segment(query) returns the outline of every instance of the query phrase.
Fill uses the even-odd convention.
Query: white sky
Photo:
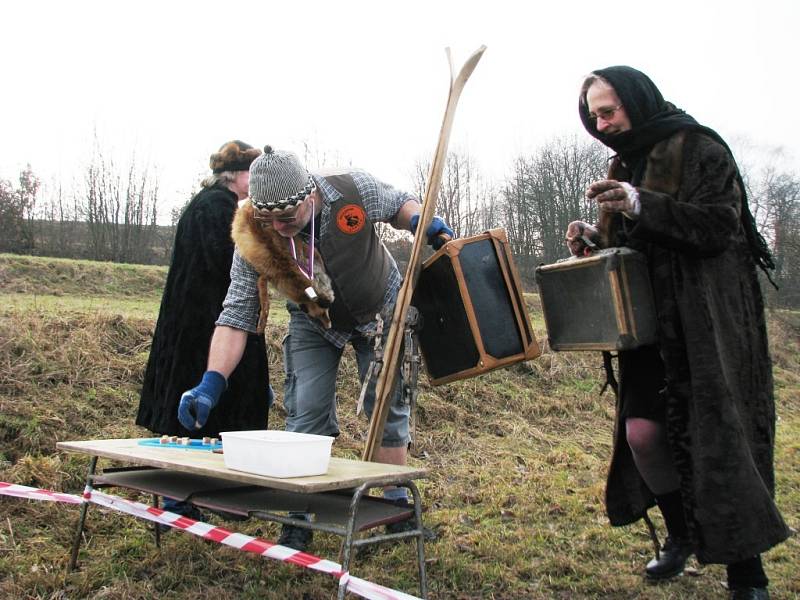
[[[330,163],[353,163],[400,187],[410,188],[413,163],[434,151],[446,100],[448,71],[444,48],[450,45],[457,68],[481,43],[489,46],[463,93],[449,147],[470,152],[485,175],[500,180],[509,172],[514,157],[562,134],[589,138],[580,126],[575,103],[581,78],[592,69],[626,63],[648,73],[666,97],[734,144],[743,137],[758,145],[784,147],[793,171],[800,165],[799,68],[800,0],[630,1],[437,0],[241,1],[28,1],[4,2],[0,52],[4,86],[0,95],[0,177],[13,179],[27,162],[44,181],[80,179],[79,166],[87,162],[95,128],[104,148],[123,161],[133,154],[158,166],[165,214],[182,204],[207,168],[208,155],[229,139],[238,138],[260,147],[267,143],[302,153],[304,141],[331,157]]]

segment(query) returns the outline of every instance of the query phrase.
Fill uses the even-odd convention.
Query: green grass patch
[[[135,265],[83,260],[62,259],[8,254],[0,254],[0,286],[5,293],[15,292],[34,294],[53,294],[120,297],[160,296],[166,276],[167,268],[163,266]]]
[[[115,314],[127,317],[147,319],[155,319],[158,314],[160,303],[160,297],[150,298],[110,298],[106,296],[75,296],[28,294],[20,293],[18,294],[0,294],[0,305],[5,310],[38,312],[43,314],[66,313],[80,314],[91,313]]]

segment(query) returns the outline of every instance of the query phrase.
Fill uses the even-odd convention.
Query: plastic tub
[[[327,473],[333,437],[276,430],[242,431],[220,432],[223,442],[225,466],[230,469],[271,477],[284,478],[320,475]]]

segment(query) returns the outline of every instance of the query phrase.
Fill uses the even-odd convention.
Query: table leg
[[[83,532],[89,502],[86,501],[81,504],[80,515],[73,541],[69,565],[68,566],[68,572],[72,572],[76,566],[78,554]],[[96,465],[98,460],[98,456],[93,456],[91,459],[86,482],[86,487],[91,488],[93,477],[95,473]]]
[[[160,548],[160,541],[161,531],[160,524],[154,520],[153,525],[156,548]],[[159,508],[159,496],[153,493],[152,500],[152,506],[155,508]]]
[[[364,493],[373,487],[368,483],[364,483],[356,489],[351,500],[350,509],[345,538],[343,542],[342,570],[349,573],[352,557],[352,550],[355,533],[355,525],[358,508],[361,499]],[[339,585],[338,600],[343,600],[346,592],[346,585]]]
[[[427,579],[425,567],[424,540],[424,531],[422,521],[422,510],[421,497],[417,488],[413,481],[408,481],[403,484],[412,492],[414,503],[416,526],[419,532],[417,539],[417,551],[418,569],[420,584],[420,598],[427,599]]]
[[[421,599],[427,599],[427,578],[425,565],[424,542],[424,530],[422,522],[422,506],[420,493],[413,481],[409,480],[396,484],[400,487],[405,487],[410,490],[414,501],[414,511],[415,525],[417,532],[417,555],[420,595]],[[355,532],[355,523],[359,503],[364,493],[373,487],[370,483],[365,483],[355,490],[351,501],[349,518],[342,553],[342,571],[350,572],[350,565],[352,558],[352,551]],[[344,600],[346,591],[346,585],[339,585],[338,600]]]

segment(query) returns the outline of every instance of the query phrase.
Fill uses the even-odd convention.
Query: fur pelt
[[[268,293],[269,282],[283,295],[300,306],[310,316],[319,320],[325,328],[330,328],[331,324],[328,309],[335,299],[330,277],[325,273],[322,258],[318,251],[314,249],[314,263],[315,269],[313,281],[307,278],[300,270],[295,259],[288,250],[287,240],[270,227],[264,226],[254,218],[254,210],[251,202],[246,202],[236,210],[232,226],[232,237],[240,253],[259,273],[258,286],[261,309],[256,332],[262,333],[266,325],[270,303]],[[295,244],[302,256],[308,256],[308,246],[296,235]],[[309,299],[305,292],[308,287],[313,288],[317,296],[314,300]]]
[[[261,150],[257,148],[253,148],[243,142],[233,141],[225,144],[215,153],[210,156],[209,165],[214,173],[224,170],[246,170],[248,165],[261,154]]]

